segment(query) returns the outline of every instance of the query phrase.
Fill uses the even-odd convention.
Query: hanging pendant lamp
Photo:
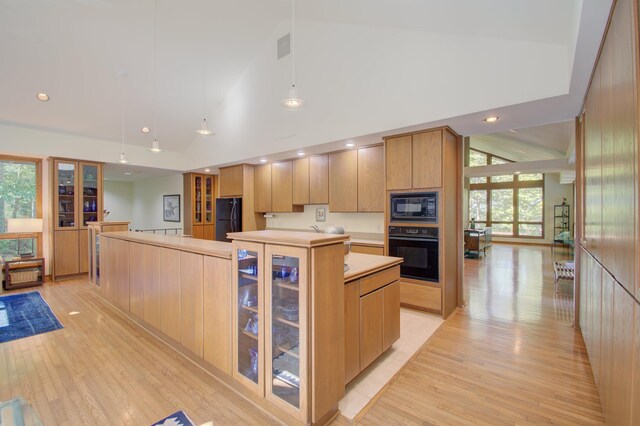
[[[122,143],[120,156],[119,163],[123,164],[127,164],[128,162],[125,155],[125,108],[123,82],[127,75],[127,73],[123,71],[119,72],[120,80],[120,86],[121,108],[121,143]]]
[[[290,110],[295,110],[299,109],[303,107],[304,102],[298,95],[297,90],[295,84],[295,0],[292,0],[292,12],[291,35],[291,53],[292,75],[292,83],[289,89],[288,93],[288,97],[281,101],[282,106]]]
[[[155,0],[155,10],[154,33],[154,114],[154,140],[152,143],[152,147],[148,150],[154,153],[158,153],[162,152],[162,150],[157,139],[157,131],[158,127],[157,120],[157,79],[158,57],[157,49],[158,27],[158,4],[157,0]]]
[[[206,105],[207,95],[206,72],[206,63],[204,58],[203,61],[203,118],[200,128],[195,132],[204,136],[208,136],[214,133],[208,128],[208,124],[206,118]]]

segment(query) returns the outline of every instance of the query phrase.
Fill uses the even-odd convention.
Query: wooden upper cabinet
[[[412,189],[412,137],[409,135],[400,137],[387,139],[385,143],[386,155],[386,186],[387,190],[391,190]]]
[[[423,133],[414,134],[412,138],[412,186],[414,189],[442,187],[442,130],[437,130]]]
[[[226,197],[243,196],[243,164],[219,169],[219,183],[220,197]]]
[[[301,158],[293,161],[293,205],[304,205],[309,204],[310,198],[310,191],[309,158]]]
[[[309,157],[309,204],[325,204],[329,203],[329,182],[328,159],[328,155],[321,155],[317,156]]]
[[[293,196],[293,168],[292,161],[285,161],[287,162],[276,163],[272,163],[272,212],[290,212],[294,211],[292,196]]]
[[[263,164],[265,165],[255,166],[254,182],[255,186],[255,193],[254,197],[255,201],[254,212],[270,212],[272,209],[272,168],[271,164]]]
[[[384,150],[383,146],[375,146],[358,150],[357,167],[358,174],[357,178],[358,190],[358,212],[384,212]]]
[[[336,153],[329,155],[329,210],[333,212],[358,212],[358,187],[357,183],[358,177],[358,173],[357,169],[358,163],[358,155],[356,150]]]

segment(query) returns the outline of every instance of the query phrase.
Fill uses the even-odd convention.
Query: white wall
[[[276,39],[290,31],[286,22],[265,43],[263,50],[250,65],[227,95],[222,106],[211,120],[216,132],[215,143],[203,139],[194,141],[188,148],[188,158],[199,163],[193,167],[231,162],[405,127],[515,104],[564,95],[569,92],[570,73],[567,46],[451,34],[441,34],[407,30],[375,28],[317,21],[303,21],[296,25],[296,86],[306,106],[301,110],[293,112],[277,107],[285,95],[290,84],[291,66],[290,57],[276,60]]]
[[[106,180],[103,185],[104,195],[104,208],[111,213],[104,219],[107,221],[127,221],[131,222],[133,217],[133,182],[123,182]]]
[[[274,213],[275,217],[271,218],[267,218],[267,228],[298,229],[296,230],[308,229],[312,225],[316,225],[322,229],[332,225],[342,225],[346,232],[373,233],[378,233],[382,234],[384,231],[384,213],[330,213],[327,205],[305,205],[304,212],[296,213]],[[326,208],[326,222],[316,222],[316,208]]]
[[[182,228],[184,216],[183,175],[178,173],[167,176],[140,180],[134,182],[132,188],[133,196],[131,229],[149,229],[172,228]],[[163,221],[163,195],[171,195],[174,194],[180,194],[180,204],[181,222],[167,222]]]

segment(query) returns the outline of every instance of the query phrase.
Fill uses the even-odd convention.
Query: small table
[[[486,228],[466,229],[464,231],[464,247],[465,257],[472,257],[478,259],[480,254],[486,255],[486,249],[491,246],[491,227]],[[471,253],[475,251],[475,255]]]
[[[43,285],[45,276],[45,259],[41,257],[23,258],[15,257],[4,258],[4,278],[3,289],[10,290]]]
[[[557,294],[558,292],[558,281],[562,279],[572,281],[574,280],[575,270],[575,263],[572,261],[554,261],[554,289]]]

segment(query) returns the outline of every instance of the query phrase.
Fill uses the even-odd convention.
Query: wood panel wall
[[[585,102],[583,115],[577,120],[577,185],[578,209],[584,216],[577,221],[579,228],[577,232],[580,245],[577,250],[578,280],[576,295],[579,301],[576,311],[602,404],[608,424],[625,425],[640,424],[640,326],[638,322],[640,292],[638,250],[638,209],[640,197],[638,177],[638,18],[637,3],[633,0],[617,0],[612,11],[608,28]]]

